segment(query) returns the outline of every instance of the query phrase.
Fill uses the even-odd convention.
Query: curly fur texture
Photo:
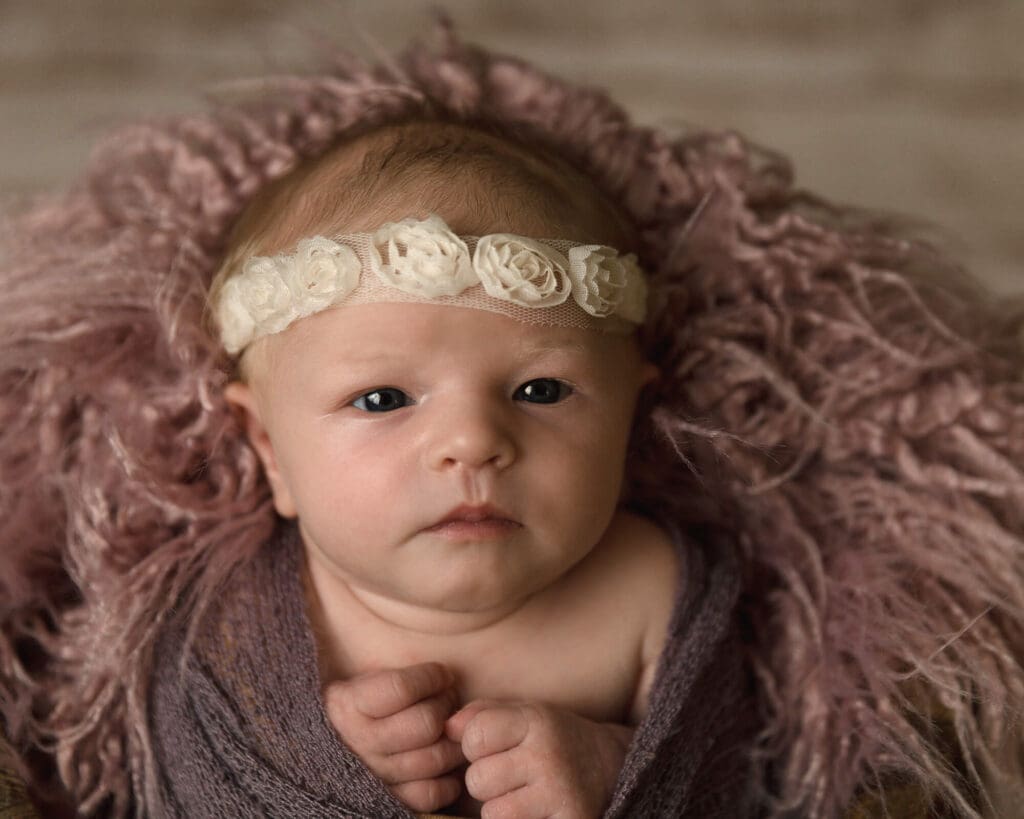
[[[1024,695],[1024,360],[1021,311],[994,304],[965,283],[943,254],[864,215],[833,207],[794,188],[789,162],[730,133],[694,132],[676,137],[636,125],[601,92],[561,82],[518,60],[467,46],[442,22],[436,45],[414,44],[385,66],[338,54],[321,74],[270,78],[203,114],[129,126],[103,141],[78,185],[8,216],[3,235],[0,299],[0,704],[7,734],[28,760],[31,747],[52,753],[60,781],[84,814],[143,811],[140,799],[151,777],[145,703],[154,635],[169,617],[194,615],[271,530],[274,514],[257,459],[220,395],[231,367],[203,322],[206,291],[234,219],[260,187],[337,142],[383,123],[435,117],[515,127],[589,173],[638,226],[656,302],[643,341],[664,375],[648,402],[630,469],[633,502],[708,538],[740,543],[747,568],[743,614],[764,728],[755,746],[765,803],[776,815],[835,817],[856,792],[891,777],[920,782],[960,815],[975,816],[974,784],[959,778],[933,729],[941,717],[952,719],[965,761],[1020,762]]]

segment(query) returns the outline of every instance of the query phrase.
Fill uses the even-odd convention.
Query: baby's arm
[[[382,779],[396,798],[414,811],[431,812],[453,802],[461,792],[461,780],[451,772],[465,762],[459,743],[445,737],[445,723],[457,705],[452,673],[439,663],[426,663],[399,669],[369,672],[325,687],[324,698],[328,716],[341,738],[372,772]]]

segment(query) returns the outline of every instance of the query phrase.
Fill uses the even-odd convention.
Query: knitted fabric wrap
[[[330,53],[321,72],[244,83],[222,91],[209,112],[128,126],[99,145],[83,178],[65,193],[38,199],[6,217],[0,237],[0,711],[11,746],[43,781],[36,793],[65,793],[83,815],[145,813],[158,779],[148,709],[156,641],[172,613],[196,624],[235,572],[249,565],[276,524],[257,456],[221,395],[232,367],[203,318],[207,289],[225,254],[230,227],[257,191],[336,143],[385,123],[431,119],[473,123],[545,147],[591,176],[639,230],[638,261],[649,274],[649,312],[641,340],[662,376],[642,405],[628,467],[628,502],[713,550],[739,544],[742,584],[737,611],[761,724],[748,749],[757,768],[750,780],[769,814],[834,818],[857,792],[893,780],[918,783],[961,816],[977,816],[972,781],[1022,758],[1020,713],[1024,713],[1024,360],[1021,310],[986,298],[937,250],[868,215],[835,207],[794,187],[789,162],[734,135],[695,129],[679,135],[636,125],[603,93],[556,80],[522,61],[465,45],[442,22],[434,43],[417,43],[381,65]],[[934,730],[938,714],[954,725],[964,780]]]
[[[295,525],[288,525],[233,580],[188,647],[186,625],[168,632],[158,645],[152,713],[154,752],[160,773],[158,792],[146,800],[152,815],[196,819],[229,816],[266,816],[314,819],[344,816],[391,817],[411,815],[339,740],[321,704],[314,643],[305,611],[300,567],[301,543]],[[669,649],[661,660],[648,714],[628,755],[607,816],[736,817],[736,797],[749,777],[747,754],[738,751],[737,731],[753,722],[744,711],[740,656],[731,626],[738,583],[737,562],[726,553],[706,559],[697,549],[690,549],[672,623]]]

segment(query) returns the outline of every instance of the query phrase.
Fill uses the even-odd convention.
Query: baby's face
[[[364,598],[419,610],[480,613],[511,608],[559,578],[599,542],[617,506],[637,393],[654,369],[644,363],[632,339],[580,329],[531,325],[480,310],[437,305],[376,303],[335,308],[303,320],[268,340],[264,365],[250,387],[234,384],[228,398],[250,410],[250,433],[265,463],[279,514],[297,517],[312,571],[325,571]]]

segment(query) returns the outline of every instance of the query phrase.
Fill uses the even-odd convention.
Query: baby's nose
[[[513,435],[500,411],[483,401],[462,401],[449,407],[439,420],[428,449],[428,463],[431,468],[440,471],[459,468],[478,469],[488,465],[500,470],[507,468],[517,457],[517,449]]]

